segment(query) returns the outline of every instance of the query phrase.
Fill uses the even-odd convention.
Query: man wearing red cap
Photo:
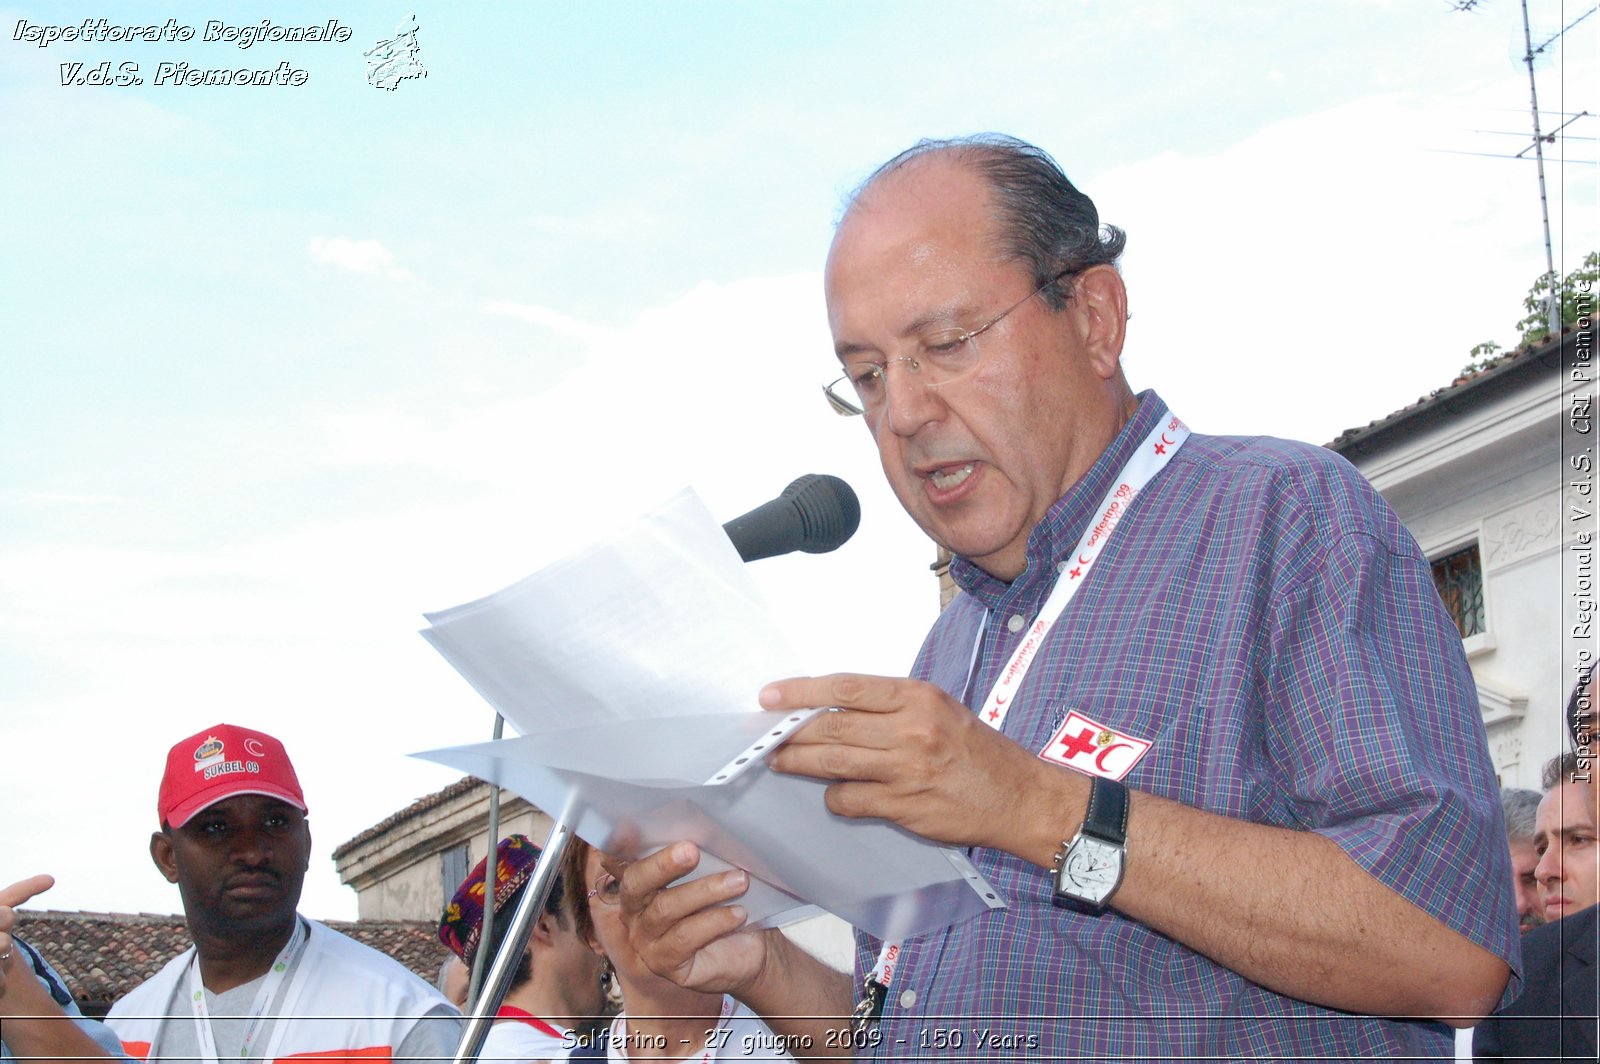
[[[179,887],[194,946],[116,1004],[106,1019],[130,1056],[150,1061],[280,1060],[308,1056],[451,1058],[460,1033],[459,1013],[437,991],[395,961],[295,912],[311,851],[305,799],[282,743],[264,733],[222,723],[175,744],[169,752],[157,802],[161,828],[151,836],[150,854],[165,877]]]

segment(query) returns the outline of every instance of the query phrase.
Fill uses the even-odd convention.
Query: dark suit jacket
[[[1523,995],[1484,1020],[1474,1032],[1474,1060],[1544,1061],[1549,1060],[1596,1060],[1597,1007],[1600,1003],[1600,985],[1596,958],[1600,929],[1597,919],[1600,907],[1594,907],[1524,934],[1521,944],[1525,978]]]

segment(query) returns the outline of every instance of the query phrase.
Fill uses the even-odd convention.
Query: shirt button
[[[1020,632],[1026,624],[1025,618],[1020,613],[1009,618],[1007,625],[1010,632],[1014,634]]]
[[[917,996],[914,990],[906,989],[900,996],[899,1003],[902,1008],[908,1009],[914,1006]]]
[[[1059,575],[1059,573],[1065,572],[1068,566],[1068,562],[1064,560],[1057,563],[1055,568]]]

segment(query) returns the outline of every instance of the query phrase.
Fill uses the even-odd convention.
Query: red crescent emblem
[[[1124,748],[1133,749],[1132,744],[1122,743],[1113,743],[1100,751],[1097,755],[1095,760],[1097,768],[1103,771],[1109,772],[1104,763],[1104,758],[1111,752],[1117,749]]]
[[[1165,431],[1164,433],[1163,431],[1161,439],[1163,443],[1167,445],[1171,445],[1175,443],[1175,440],[1167,440]]]
[[[1008,697],[997,696],[995,700],[995,707],[1003,706],[1008,701]]]
[[[1090,565],[1090,560],[1085,558],[1080,552],[1080,555],[1078,561],[1080,565]]]
[[[244,746],[247,753],[254,757],[259,757],[264,756],[265,752],[264,746],[256,738],[252,737],[245,740]]]

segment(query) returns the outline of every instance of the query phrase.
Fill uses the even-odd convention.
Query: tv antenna
[[[1520,0],[1523,20],[1525,52],[1523,60],[1528,70],[1533,131],[1532,147],[1536,164],[1548,277],[1551,281],[1546,309],[1551,338],[1559,337],[1561,330],[1561,276],[1556,272],[1553,256],[1543,149],[1544,142],[1554,142],[1556,134],[1587,112],[1572,117],[1547,134],[1541,130],[1534,62],[1536,57],[1562,38],[1571,29],[1600,10],[1600,4],[1591,7],[1535,48],[1532,44],[1527,0]],[[1472,11],[1481,0],[1455,0],[1453,7],[1459,11]],[[1523,158],[1529,148],[1525,148],[1514,157]]]

